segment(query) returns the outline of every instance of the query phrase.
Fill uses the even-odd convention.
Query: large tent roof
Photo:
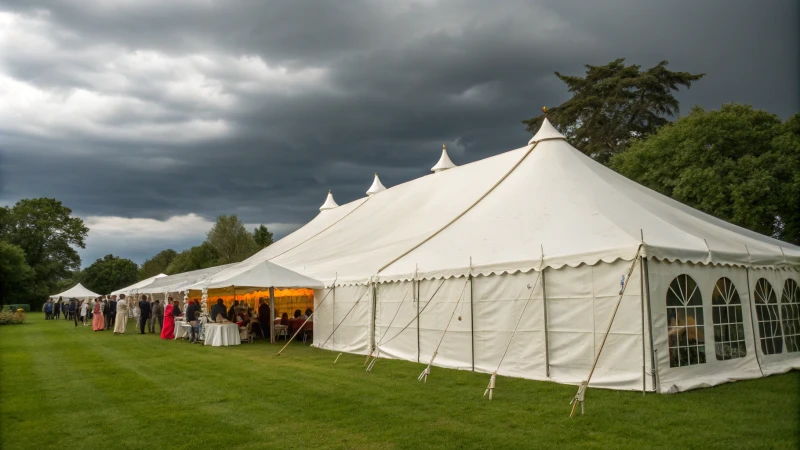
[[[783,267],[800,263],[799,247],[735,226],[672,200],[623,177],[576,150],[546,121],[528,145],[490,158],[431,174],[320,213],[310,223],[239,264],[247,267],[266,260],[327,283],[362,282],[374,277],[383,280],[407,279],[415,275],[424,278],[523,271],[541,267],[573,266],[633,258],[642,243],[644,255],[666,260],[710,264]]]
[[[58,294],[52,295],[51,298],[56,298],[60,297],[68,299],[69,298],[78,298],[97,297],[101,295],[91,291],[83,286],[83,285],[79,283],[67,290]]]
[[[166,277],[168,276],[162,273],[148,278],[140,281],[131,285],[112,292],[110,295],[128,294],[151,284],[156,280],[160,278]]]
[[[213,289],[232,287],[263,287],[286,288],[323,288],[324,284],[320,281],[308,277],[277,265],[268,261],[261,261],[254,264],[239,264],[221,271],[190,287],[190,289],[200,289],[204,288]]]
[[[146,294],[170,292],[178,292],[184,290],[189,286],[201,281],[235,264],[227,264],[204,269],[196,270],[159,278],[152,283],[136,290],[137,294]]]

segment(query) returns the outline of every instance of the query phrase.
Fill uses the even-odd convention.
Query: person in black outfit
[[[236,317],[239,304],[238,300],[234,300],[234,303],[228,311],[227,317],[229,321],[234,322],[235,322]]]
[[[270,329],[270,322],[271,318],[270,307],[266,303],[264,298],[259,298],[258,315],[258,321],[263,337]]]
[[[190,340],[189,342],[192,343],[197,342],[198,335],[197,330],[197,326],[198,322],[196,316],[199,311],[198,305],[195,303],[190,301],[186,308],[185,317],[186,322],[191,325]]]
[[[150,304],[147,300],[146,295],[142,295],[139,303],[140,315],[140,334],[145,334],[145,327],[147,319],[151,316],[151,308]]]
[[[212,306],[211,311],[211,320],[215,322],[217,321],[217,316],[219,315],[226,316],[226,312],[224,304],[223,299],[219,298],[216,304]]]
[[[105,330],[109,330],[111,322],[111,312],[109,300],[105,299],[103,301],[103,305],[102,309],[104,317],[105,326]]]

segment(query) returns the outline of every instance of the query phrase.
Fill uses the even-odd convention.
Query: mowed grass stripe
[[[415,381],[424,364],[380,359],[371,373],[364,372],[364,356],[344,354],[334,366],[335,353],[293,343],[279,358],[274,355],[281,346],[259,343],[236,347],[212,348],[158,339],[156,335],[129,334],[120,336],[58,321],[44,321],[39,314],[30,314],[28,325],[0,327],[0,446],[4,448],[230,448],[501,448],[562,447],[606,448],[677,447],[737,448],[744,447],[797,448],[800,444],[800,376],[798,372],[675,395],[659,395],[591,389],[587,396],[587,415],[570,420],[568,402],[577,388],[553,383],[499,377],[494,402],[481,397],[489,376],[485,374],[435,368],[427,384]]]

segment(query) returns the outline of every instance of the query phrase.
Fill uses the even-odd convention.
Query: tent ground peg
[[[488,397],[490,401],[492,400],[493,392],[494,389],[496,384],[496,372],[495,372],[491,375],[489,383],[483,395],[485,398],[488,393]]]
[[[343,353],[339,353],[336,358],[333,364],[335,364],[339,361],[338,360],[342,354]]]
[[[581,409],[581,415],[584,415],[584,407],[585,393],[587,386],[587,382],[585,381],[580,384],[578,391],[570,403],[573,405],[572,410],[570,414],[570,418],[574,417],[575,410],[579,402],[580,403]]]
[[[430,374],[430,363],[422,372],[418,377],[418,381],[421,381],[425,383],[427,382],[427,379]]]

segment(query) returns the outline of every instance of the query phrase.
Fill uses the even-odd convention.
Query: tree
[[[551,123],[561,132],[574,147],[600,162],[605,164],[613,155],[623,151],[629,146],[632,139],[648,137],[668,122],[668,117],[678,115],[679,103],[673,94],[681,86],[690,87],[692,82],[701,79],[705,74],[693,74],[686,72],[674,72],[667,69],[668,61],[663,61],[642,73],[639,65],[624,65],[624,59],[617,59],[604,66],[586,65],[586,77],[567,76],[555,71],[556,76],[566,84],[573,97],[559,106],[550,109],[546,114]],[[545,115],[522,121],[530,133],[538,130]]]
[[[139,271],[139,280],[143,280],[165,272],[170,263],[177,257],[178,253],[172,249],[165,249],[143,263]]]
[[[78,270],[81,262],[80,257],[74,247],[84,248],[88,229],[80,218],[72,217],[72,211],[57,200],[50,198],[22,199],[10,208],[6,207],[0,208],[0,239],[19,247],[24,251],[26,262],[33,271],[32,279],[27,283],[25,292],[20,292],[21,296],[27,297],[32,305],[46,300],[46,296],[54,290],[59,280],[69,276],[71,270]]]
[[[612,167],[623,175],[674,199],[722,219],[760,233],[800,245],[800,131],[800,114],[796,114],[783,124],[778,116],[749,106],[731,103],[723,105],[719,111],[708,111],[696,106],[690,114],[663,128],[648,139],[635,141],[627,152],[616,155],[611,161]]]
[[[217,221],[207,234],[207,241],[218,252],[220,264],[239,262],[251,256],[258,251],[258,247],[252,235],[246,229],[244,225],[236,215],[222,215],[217,218]]]
[[[3,304],[28,303],[30,299],[24,295],[30,291],[29,285],[34,275],[33,270],[27,263],[24,251],[19,247],[4,241],[0,241],[0,296]]]
[[[91,265],[84,270],[84,276],[83,283],[85,287],[95,292],[102,294],[107,294],[113,291],[132,284],[138,280],[138,265],[130,260],[119,257],[109,254],[97,260]]]
[[[254,228],[253,237],[259,249],[262,249],[272,244],[273,242],[273,233],[269,231],[267,227],[262,224],[258,228]]]
[[[170,275],[212,267],[221,264],[219,261],[219,253],[209,243],[205,242],[202,244],[183,251],[176,256],[163,273]]]

